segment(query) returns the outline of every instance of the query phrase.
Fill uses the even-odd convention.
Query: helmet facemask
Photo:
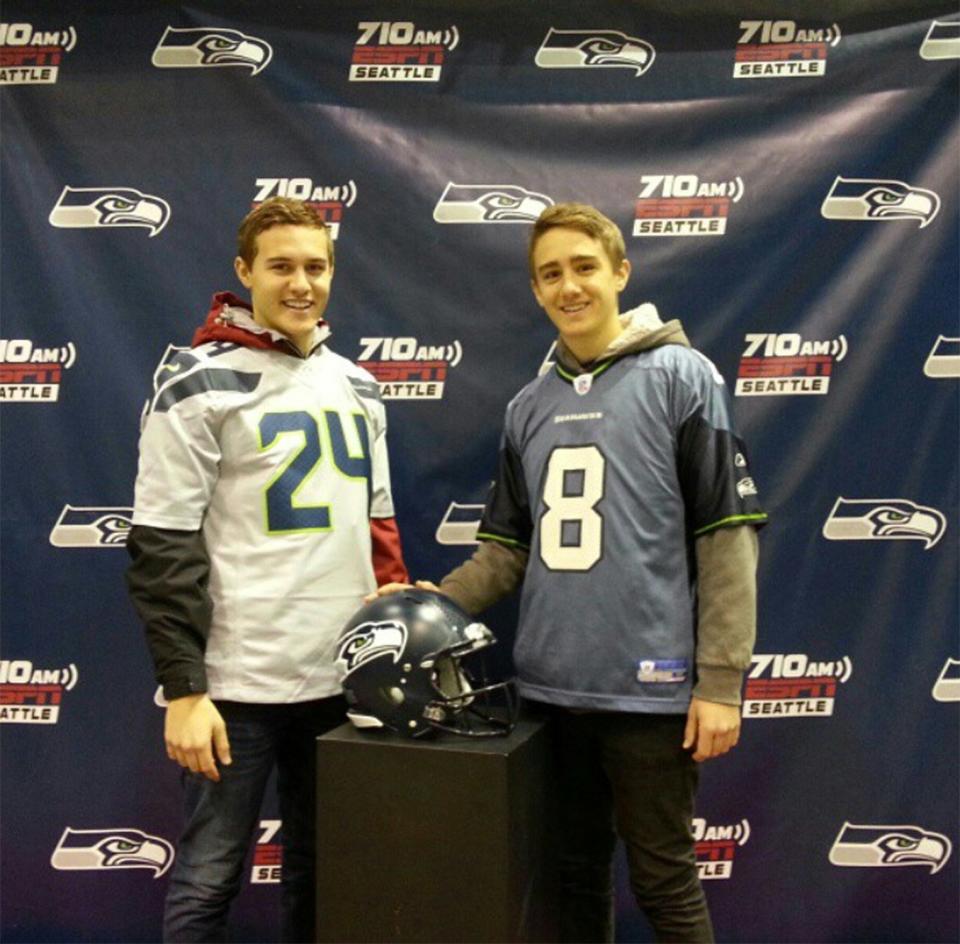
[[[473,677],[462,661],[462,656],[455,653],[447,653],[435,658],[429,679],[438,696],[424,710],[424,716],[434,728],[470,737],[485,737],[504,736],[511,732],[516,723],[518,704],[512,682],[489,683],[482,662],[478,678]],[[467,630],[476,629],[485,633],[466,650],[472,652],[491,644],[496,640],[483,624],[472,624]]]

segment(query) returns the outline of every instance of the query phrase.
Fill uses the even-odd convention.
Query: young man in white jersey
[[[529,257],[533,294],[559,333],[556,368],[523,388],[507,407],[498,476],[484,511],[476,554],[442,581],[439,590],[475,614],[523,583],[515,653],[518,689],[553,725],[560,805],[560,932],[562,941],[613,941],[612,857],[618,834],[626,844],[632,889],[660,941],[712,941],[713,932],[695,861],[692,821],[698,762],[724,754],[738,742],[741,679],[750,661],[755,631],[756,528],[765,522],[747,464],[746,449],[733,428],[728,394],[715,366],[690,346],[678,321],[662,323],[651,303],[620,315],[618,301],[631,273],[620,229],[592,206],[566,203],[546,209],[532,229]]]
[[[128,582],[168,704],[164,735],[168,756],[184,768],[186,822],[171,875],[164,916],[164,941],[225,941],[229,906],[242,884],[242,865],[253,838],[268,775],[276,767],[283,840],[283,940],[314,941],[315,737],[343,722],[345,708],[333,663],[335,642],[343,624],[377,583],[406,578],[391,499],[384,410],[374,378],[327,347],[330,329],[324,320],[334,272],[334,250],[329,230],[314,209],[300,201],[274,197],[250,212],[240,226],[235,271],[252,298],[250,305],[230,293],[218,293],[189,353],[181,352],[160,368],[142,422]]]

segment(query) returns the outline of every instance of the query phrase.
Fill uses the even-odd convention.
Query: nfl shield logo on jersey
[[[593,374],[581,374],[576,377],[574,381],[574,388],[579,395],[583,396],[589,392],[592,386]]]

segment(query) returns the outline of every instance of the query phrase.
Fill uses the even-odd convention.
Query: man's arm
[[[758,552],[756,528],[748,525],[715,530],[699,537],[695,545],[698,573],[698,631],[696,657],[698,678],[689,710],[683,747],[694,748],[694,759],[699,761],[722,755],[737,744],[740,730],[740,692],[744,673],[750,664],[756,632],[756,571]]]
[[[399,530],[394,516],[383,518],[371,518],[370,524],[371,534],[372,560],[375,578],[378,586],[393,583],[403,587],[410,578],[403,560]]]
[[[522,581],[529,555],[527,550],[507,545],[491,540],[484,540],[471,558],[449,573],[440,583],[439,590],[472,615],[479,613],[514,591]]]
[[[703,760],[723,754],[737,743],[740,727],[740,684],[751,657],[756,625],[756,529],[766,522],[749,468],[746,446],[735,431],[729,394],[721,376],[705,357],[697,353],[680,366],[674,387],[678,445],[677,466],[689,526],[694,538],[697,561],[698,606],[696,659],[698,678],[689,710],[684,745],[694,748],[694,759]]]
[[[137,525],[130,530],[127,545],[132,561],[127,573],[127,581],[132,600],[145,626],[148,645],[158,680],[168,701],[164,736],[168,756],[190,770],[201,773],[213,780],[219,780],[213,749],[221,762],[228,765],[231,761],[225,723],[208,696],[203,658],[213,610],[207,589],[209,561],[201,532],[181,531]]]

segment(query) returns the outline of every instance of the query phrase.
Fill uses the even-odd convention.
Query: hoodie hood
[[[624,330],[591,364],[614,360],[626,355],[668,344],[679,344],[686,347],[691,346],[679,320],[662,321],[654,304],[647,302],[622,314],[619,319]],[[581,373],[589,366],[580,363],[562,340],[558,339],[556,349],[557,360],[567,371]]]
[[[271,349],[296,357],[303,357],[297,346],[282,334],[254,322],[251,305],[231,292],[220,292],[213,295],[210,308],[203,325],[198,328],[193,337],[192,346],[196,347],[204,343],[215,341],[235,343],[248,348]],[[314,353],[329,337],[331,332],[328,324],[321,318],[316,327],[310,353]]]

